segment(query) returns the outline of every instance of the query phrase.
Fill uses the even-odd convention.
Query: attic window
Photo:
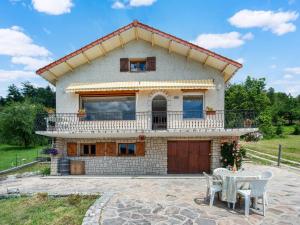
[[[140,72],[151,71],[155,71],[156,69],[156,57],[149,57],[145,58],[141,58],[143,59],[138,58],[134,58],[128,59],[130,58],[120,58],[120,72]]]
[[[145,72],[146,70],[146,59],[133,59],[131,60],[130,58],[130,72]]]

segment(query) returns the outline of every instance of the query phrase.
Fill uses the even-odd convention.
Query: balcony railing
[[[87,132],[126,131],[139,131],[143,132],[157,130],[184,130],[207,129],[215,129],[252,128],[256,128],[256,117],[253,111],[240,110],[238,111],[210,111],[176,112],[172,111],[164,112],[138,112],[134,113],[128,112],[105,112],[81,114],[73,113],[40,114],[37,116],[36,123],[36,130],[39,131],[62,132]]]

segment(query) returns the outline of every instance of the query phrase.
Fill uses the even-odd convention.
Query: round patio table
[[[221,175],[222,181],[222,192],[221,197],[222,201],[228,201],[226,202],[235,204],[236,202],[237,190],[243,189],[247,189],[251,188],[250,187],[249,181],[250,182],[253,180],[260,179],[261,176],[257,174],[252,173],[248,171],[242,171],[240,172],[232,172],[229,174],[222,176]]]

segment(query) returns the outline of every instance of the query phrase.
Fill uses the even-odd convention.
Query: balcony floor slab
[[[136,130],[136,131],[121,130],[101,131],[83,131],[85,132],[77,131],[37,131],[36,134],[50,137],[63,138],[128,138],[137,137],[141,135],[145,135],[147,137],[203,137],[234,136],[239,136],[258,131],[258,128],[246,128],[226,129],[221,128],[217,129],[201,129],[167,130],[162,130],[140,131]]]

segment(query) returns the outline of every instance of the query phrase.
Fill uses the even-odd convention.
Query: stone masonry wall
[[[167,144],[168,138],[146,138],[145,143],[145,156],[112,156],[114,157],[106,156],[91,157],[89,156],[69,157],[70,159],[77,160],[81,160],[85,161],[86,175],[167,175]],[[104,142],[114,141],[118,143],[129,143],[136,142],[136,139],[130,139],[105,139],[100,140],[92,139],[56,139],[56,148],[62,151],[62,155],[67,158],[66,152],[67,142],[78,142],[78,155],[79,153],[81,143],[94,143],[103,141]],[[210,138],[171,138],[168,140],[211,140],[211,171],[220,166],[220,139],[212,137]],[[52,157],[51,168],[51,175],[57,175],[57,165],[58,158],[62,156],[60,155],[56,157]]]

